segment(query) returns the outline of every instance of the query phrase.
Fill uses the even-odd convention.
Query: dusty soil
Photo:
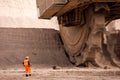
[[[21,65],[26,55],[27,57],[27,54],[30,58],[30,62],[31,61],[33,65],[40,65],[44,66],[45,65],[50,66],[54,65],[63,66],[70,66],[71,64],[68,60],[65,54],[65,52],[63,48],[63,46],[60,40],[60,35],[58,31],[53,29],[48,29],[30,28],[0,28],[0,69],[12,68],[12,67],[16,68],[21,67]]]
[[[0,80],[120,80],[120,69],[93,69],[79,68],[75,68],[71,67],[73,68],[61,68],[54,70],[51,68],[32,69],[32,76],[28,77],[25,77],[24,69],[20,69],[14,70],[16,69],[4,70],[0,70]]]

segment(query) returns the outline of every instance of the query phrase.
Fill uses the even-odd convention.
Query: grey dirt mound
[[[65,52],[63,48],[63,46],[61,42],[60,36],[58,31],[52,29],[48,29],[24,28],[0,28],[0,68],[4,69],[11,68],[17,68],[22,66],[22,63],[26,55],[30,56],[30,60],[32,63],[34,67],[45,67],[43,66],[49,67],[53,65],[62,66],[69,66],[71,65],[68,60],[65,54]]]

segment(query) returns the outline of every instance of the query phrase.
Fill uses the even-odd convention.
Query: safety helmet
[[[29,59],[29,56],[24,57],[27,59]]]

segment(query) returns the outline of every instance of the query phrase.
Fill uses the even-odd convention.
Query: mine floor
[[[0,70],[0,80],[120,80],[120,69],[100,69],[94,68],[96,69],[86,68],[63,68],[55,69],[55,70],[51,68],[46,68],[42,69],[32,69],[32,76],[28,77],[25,77],[24,69],[15,69],[17,70],[13,69],[5,70]]]

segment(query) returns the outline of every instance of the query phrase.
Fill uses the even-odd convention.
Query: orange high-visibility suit
[[[31,74],[31,64],[28,57],[26,57],[23,63],[23,66],[24,64],[26,74]]]

